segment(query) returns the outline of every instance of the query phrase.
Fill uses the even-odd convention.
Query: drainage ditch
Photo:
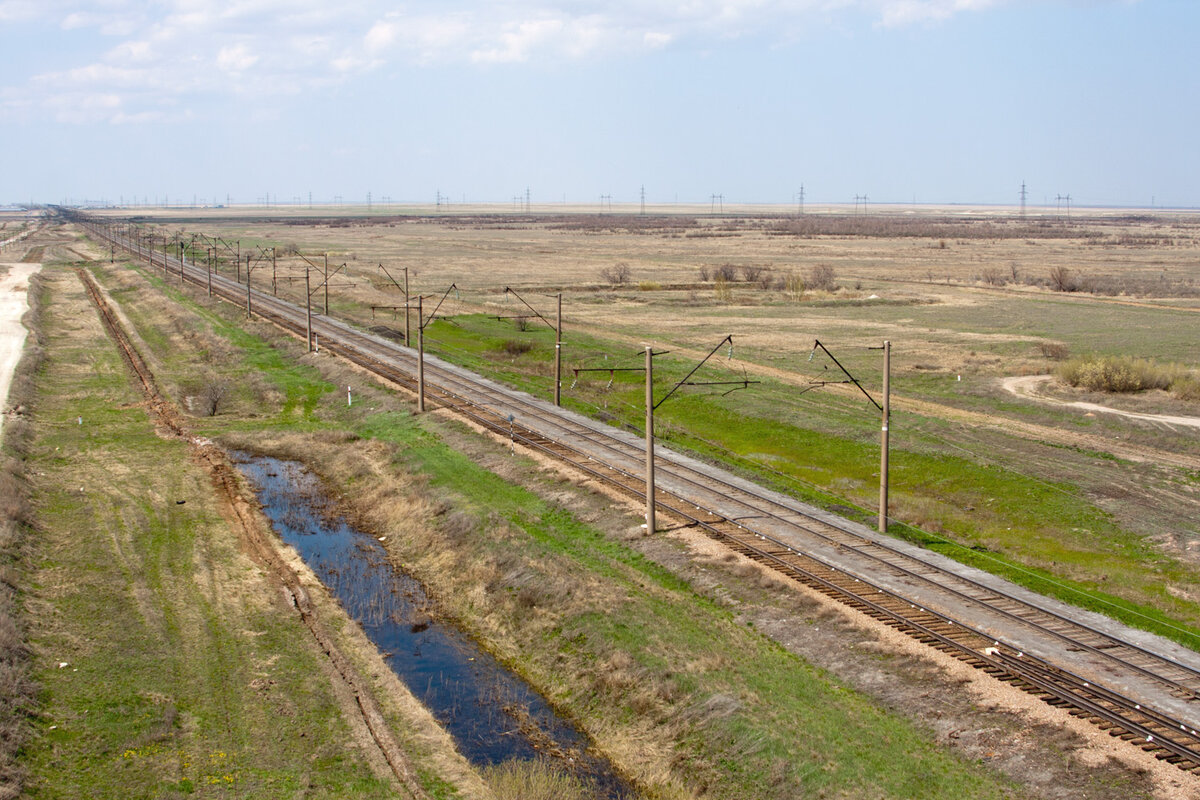
[[[231,454],[236,464],[255,488],[256,495],[277,534],[299,554],[379,649],[388,665],[452,735],[461,754],[478,767],[514,760],[548,759],[591,786],[597,797],[615,799],[634,796],[607,761],[590,749],[585,735],[553,710],[544,698],[461,631],[430,614],[433,605],[419,581],[393,566],[379,540],[350,526],[343,517],[328,513],[330,506],[319,479],[300,463],[240,452]]]

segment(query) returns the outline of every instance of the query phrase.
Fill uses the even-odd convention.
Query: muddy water
[[[349,526],[346,521],[331,514],[319,480],[298,463],[237,452],[236,464],[256,488],[257,496],[278,535],[297,551],[379,648],[390,667],[453,736],[460,751],[475,765],[494,764],[512,759],[526,760],[549,756],[594,786],[597,797],[614,798],[632,796],[605,760],[588,751],[587,739],[552,709],[539,695],[456,628],[430,618],[430,603],[420,583],[392,566],[378,540]]]

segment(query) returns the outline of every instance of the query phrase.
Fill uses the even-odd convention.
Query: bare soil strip
[[[339,677],[351,693],[374,744],[379,750],[408,796],[420,800],[428,796],[417,782],[414,767],[395,739],[378,704],[363,678],[325,630],[298,576],[272,545],[252,504],[243,493],[235,470],[221,450],[209,441],[189,436],[180,413],[158,393],[152,375],[131,343],[93,280],[82,270],[76,270],[130,370],[140,383],[161,435],[182,439],[188,443],[194,458],[206,471],[237,524],[242,541],[256,560],[268,567],[288,593],[301,618]]]

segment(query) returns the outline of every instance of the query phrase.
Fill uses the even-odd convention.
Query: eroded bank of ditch
[[[462,755],[479,767],[545,758],[583,783],[594,796],[615,799],[635,796],[606,759],[592,750],[585,736],[559,714],[534,690],[461,631],[431,615],[432,602],[419,581],[392,565],[380,540],[357,529],[333,510],[318,477],[299,463],[235,450],[231,458],[252,486],[263,510],[281,540],[293,548],[379,649],[389,667],[450,733]]]

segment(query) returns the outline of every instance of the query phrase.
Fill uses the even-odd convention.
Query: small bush
[[[710,270],[707,265],[699,267],[699,275],[702,282],[708,282],[710,279]]]
[[[819,264],[813,266],[810,270],[809,275],[808,286],[816,290],[821,290],[833,292],[837,290],[836,276],[833,268],[826,264]]]
[[[1076,279],[1068,268],[1061,266],[1056,266],[1049,271],[1050,287],[1056,291],[1065,292],[1073,292],[1077,290],[1078,286]]]
[[[661,289],[661,284],[655,281],[644,280],[639,282],[638,287],[639,291],[655,291]]]
[[[228,394],[230,387],[228,383],[222,380],[214,378],[206,382],[201,389],[198,398],[198,410],[201,415],[211,417],[217,414],[222,403]]]
[[[767,267],[757,266],[745,265],[740,268],[743,280],[749,283],[757,283]]]
[[[802,276],[798,273],[794,271],[789,271],[785,279],[785,290],[790,298],[795,301],[802,300],[806,287],[805,281]]]
[[[1059,377],[1071,386],[1084,388],[1089,390],[1117,393],[1127,393],[1143,391],[1149,389],[1169,389],[1178,375],[1178,368],[1159,365],[1150,360],[1125,357],[1103,356],[1071,359],[1061,366],[1058,371]]]
[[[729,281],[722,275],[718,274],[714,283],[714,292],[717,300],[724,302],[728,302],[732,300],[732,290],[729,285]]]
[[[1067,345],[1057,342],[1042,342],[1039,346],[1043,356],[1052,360],[1062,361],[1069,357],[1069,349]]]
[[[1006,285],[1007,281],[1006,275],[998,268],[994,267],[984,268],[981,278],[984,283],[994,286],[1002,286]]]
[[[629,265],[625,262],[619,262],[611,267],[601,268],[599,272],[601,279],[615,286],[620,286],[629,282],[631,275],[631,271]]]
[[[737,268],[731,264],[724,264],[714,268],[714,280],[729,283],[737,281]]]
[[[1172,383],[1171,391],[1178,399],[1191,402],[1200,402],[1200,378],[1193,374],[1190,374],[1179,378]]]
[[[505,341],[502,346],[503,351],[508,354],[514,356],[518,356],[529,352],[533,347],[533,343],[527,340],[517,340],[511,339]]]

